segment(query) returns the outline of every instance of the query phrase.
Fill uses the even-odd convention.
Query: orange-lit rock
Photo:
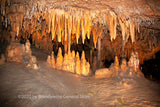
[[[51,64],[51,56],[49,54],[47,58],[47,62],[50,66]]]
[[[80,63],[81,65],[79,54],[77,51],[76,56],[76,63],[75,61],[76,72],[75,70],[76,74],[79,74],[80,76],[81,72],[81,67]]]
[[[102,68],[104,69],[100,69],[96,70],[95,75],[96,78],[107,78],[112,76],[113,72],[114,71],[112,71],[107,68]]]
[[[13,62],[11,61],[15,62],[22,63],[22,61],[23,57],[22,59],[23,53],[23,48],[21,44],[17,43],[13,43],[7,47],[6,52],[6,60],[8,61],[10,61]],[[31,48],[29,47],[28,47],[29,49]]]
[[[126,72],[128,68],[127,63],[125,59],[122,60],[121,69],[122,71]]]
[[[75,51],[72,51],[71,59],[70,62],[71,66],[71,70],[69,70],[73,73],[75,73]]]
[[[136,51],[135,53],[133,52],[132,51],[131,56],[128,62],[128,66],[132,68],[134,71],[138,71],[139,69],[139,60],[138,53]]]
[[[30,54],[32,54],[30,46],[30,44],[29,40],[27,40],[25,46],[25,50],[26,54],[32,55]]]
[[[51,68],[55,68],[56,65],[55,64],[54,52],[52,52],[50,57],[50,55],[48,55],[47,62],[50,66]]]
[[[91,65],[87,64],[85,57],[85,54],[83,50],[82,52],[81,61],[81,74],[85,76],[88,76],[90,71],[89,68],[90,70],[90,66]],[[87,65],[87,66],[86,67],[86,65]]]
[[[59,48],[58,53],[56,60],[56,69],[60,69],[61,70],[62,69],[63,59],[62,52],[61,48]]]
[[[135,25],[133,21],[131,21],[130,24],[130,32],[132,43],[135,42]]]
[[[114,66],[117,72],[119,69],[119,61],[117,56],[115,56]]]
[[[5,58],[3,54],[1,54],[0,62],[0,66],[1,65],[5,63]]]
[[[33,70],[38,70],[39,68],[37,64],[37,61],[35,56],[31,56],[30,60],[29,61],[29,62],[26,67],[29,67],[35,69]]]
[[[50,58],[51,58],[51,67],[54,68],[55,68],[55,62],[54,53],[53,50]]]
[[[62,70],[67,71],[69,71],[69,63],[68,56],[65,52],[63,63],[63,67]]]

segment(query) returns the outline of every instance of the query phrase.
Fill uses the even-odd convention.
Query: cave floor
[[[26,68],[23,64],[12,62],[7,62],[3,65],[0,65],[0,106],[24,106],[28,107],[37,106],[43,106],[48,107],[52,106],[61,107],[63,106],[68,107],[74,106],[72,107],[84,106],[82,107],[93,106],[91,107],[108,106],[148,106],[152,107],[160,105],[160,84],[152,81],[150,81],[144,78],[140,78],[136,77],[135,78],[125,77],[118,78],[118,77],[107,78],[103,78],[99,79],[94,77],[84,77],[73,74],[68,72],[52,69],[47,65],[46,61],[47,57],[47,53],[39,49],[32,48],[33,56],[34,54],[37,58],[40,69],[38,71],[34,71],[31,69]]]

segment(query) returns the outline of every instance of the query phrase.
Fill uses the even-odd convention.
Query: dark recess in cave
[[[151,59],[147,61],[143,61],[145,62],[141,65],[142,69],[143,74],[144,72],[145,77],[151,80],[155,81],[160,82],[160,51],[155,54],[156,58],[155,59]]]

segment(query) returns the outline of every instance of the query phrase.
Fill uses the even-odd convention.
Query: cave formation
[[[67,71],[81,75],[81,74],[85,76],[92,75],[96,75],[96,70],[103,68],[107,68],[111,67],[113,62],[115,67],[119,67],[121,65],[121,70],[124,69],[123,65],[125,66],[137,62],[132,62],[130,58],[136,57],[138,62],[138,68],[135,69],[135,71],[140,70],[148,77],[155,78],[152,76],[156,76],[156,79],[160,80],[159,72],[160,68],[156,68],[156,73],[153,71],[147,71],[147,67],[151,65],[146,63],[152,60],[158,61],[152,66],[159,66],[158,55],[160,51],[160,8],[159,10],[160,2],[157,0],[149,0],[151,1],[143,0],[130,1],[124,0],[117,0],[117,2],[112,0],[98,0],[94,1],[90,0],[78,0],[80,1],[72,0],[71,1],[67,0],[0,0],[1,14],[0,21],[1,19],[0,32],[0,48],[1,60],[3,61],[8,48],[7,47],[15,43],[26,44],[28,39],[32,47],[38,48],[45,51],[48,55],[46,59],[47,64],[52,68],[55,69]],[[24,52],[23,56],[31,58],[32,60],[31,62],[37,63],[35,57]],[[26,45],[23,45],[23,51],[27,50]],[[32,66],[32,64],[26,66]]]
[[[95,8],[87,4],[91,1],[83,1],[87,5],[81,6],[84,3],[79,3],[75,1],[70,3],[71,5],[66,4],[66,1],[56,1],[55,3],[51,1],[19,1],[1,0],[1,20],[2,24],[1,26],[3,30],[0,32],[5,32],[5,34],[1,34],[1,44],[5,44],[8,45],[10,42],[17,41],[21,43],[25,43],[28,38],[31,44],[38,48],[47,50],[50,54],[53,50],[56,56],[60,46],[64,57],[64,53],[68,53],[73,50],[82,53],[83,49],[85,52],[87,61],[89,62],[93,71],[98,68],[109,67],[110,63],[114,61],[114,57],[116,56],[120,59],[126,58],[128,61],[130,57],[132,52],[138,52],[140,64],[143,64],[143,62],[154,58],[155,54],[160,50],[159,43],[159,16],[157,5],[152,1],[148,3],[144,1],[144,3],[137,0],[137,4],[142,4],[142,7],[136,7],[136,5],[132,5],[133,1],[129,2],[132,8],[126,8],[126,5],[122,5],[118,6],[111,2],[103,1],[103,5],[96,3],[94,4],[100,8]],[[1,45],[1,53],[5,51],[5,46]],[[93,63],[96,63],[96,68],[93,68]],[[127,9],[122,10],[122,7]],[[112,6],[107,5],[108,3]],[[144,10],[141,8],[145,8]],[[133,10],[136,9],[136,11]]]

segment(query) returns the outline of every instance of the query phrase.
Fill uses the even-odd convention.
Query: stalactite
[[[114,14],[116,13],[110,12],[106,14],[106,21],[109,28],[110,33],[110,37],[111,41],[114,39],[116,39],[116,32],[117,20],[117,16]]]
[[[51,30],[52,36],[52,41],[55,37],[55,15],[53,11],[52,13],[52,32]]]
[[[125,40],[125,39],[126,29],[125,31],[126,28],[125,23],[120,19],[119,18],[119,23],[121,27],[122,37],[123,40]]]
[[[92,24],[92,20],[93,19],[89,18],[87,26],[86,30],[87,28],[87,38],[90,39],[90,36]]]
[[[82,42],[84,45],[86,33],[85,22],[85,17],[83,18],[82,19],[81,25],[82,29]]]
[[[68,34],[67,30],[68,32],[67,27],[67,22],[68,20],[65,16],[65,41],[67,41]]]
[[[48,29],[49,33],[51,30],[50,31],[52,19],[50,12],[49,14],[49,20],[48,27],[49,31]]]
[[[72,26],[72,34],[76,34],[76,16],[73,15]]]
[[[133,21],[131,21],[130,24],[130,34],[132,42],[132,43],[135,42],[135,25]]]
[[[80,36],[80,19],[81,18],[77,17],[77,26],[76,30],[77,28],[76,33],[76,39],[78,45],[78,40]]]
[[[96,33],[95,27],[93,25],[92,27],[93,39],[94,47],[96,48],[97,41],[98,37]]]
[[[61,36],[62,28],[63,24],[61,22],[62,18],[62,14],[61,16],[58,16],[58,42],[61,42],[61,38],[62,34]]]
[[[72,16],[69,16],[68,21],[68,51],[70,54],[70,50],[71,40],[71,36],[72,26],[71,22],[72,24]]]

